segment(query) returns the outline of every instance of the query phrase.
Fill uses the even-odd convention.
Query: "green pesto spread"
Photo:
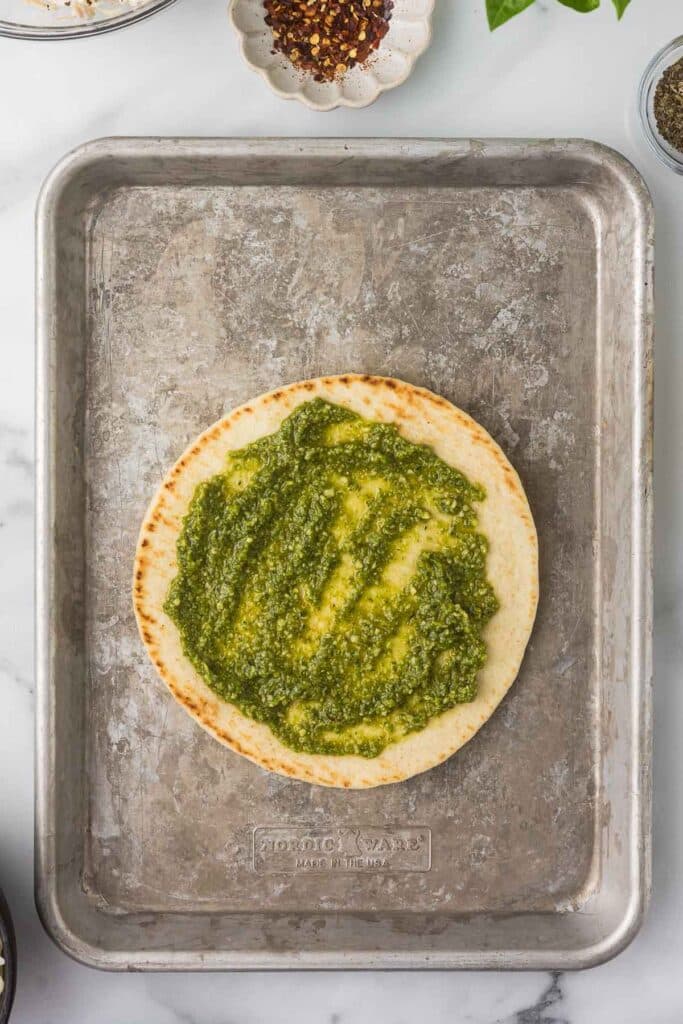
[[[485,492],[443,461],[429,448],[404,440],[393,426],[367,420],[338,405],[316,399],[300,405],[274,433],[229,454],[224,471],[197,486],[177,544],[178,570],[164,607],[180,631],[184,652],[209,687],[252,719],[264,722],[288,748],[315,754],[376,756],[389,744],[424,727],[434,717],[477,696],[477,674],[487,659],[482,630],[499,606],[486,574],[487,540],[477,529],[476,503],[484,500]]]

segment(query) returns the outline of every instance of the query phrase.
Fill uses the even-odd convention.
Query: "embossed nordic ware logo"
[[[255,870],[263,873],[390,872],[425,872],[431,869],[431,830],[423,827],[372,827],[359,829],[335,827],[329,828],[296,826],[255,827],[253,835],[253,865]]]

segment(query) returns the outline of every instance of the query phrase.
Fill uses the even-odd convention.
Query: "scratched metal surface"
[[[610,454],[635,445],[629,425],[629,381],[612,400],[603,376],[623,338],[617,340],[604,252],[609,232],[635,251],[642,226],[619,218],[616,175],[593,165],[591,182],[578,151],[548,153],[540,172],[535,151],[512,144],[515,172],[475,148],[466,150],[473,165],[449,174],[444,155],[392,177],[342,150],[341,173],[325,163],[305,181],[298,170],[241,166],[233,177],[174,173],[149,159],[144,173],[123,176],[116,166],[69,201],[83,208],[78,235],[85,287],[79,317],[77,438],[82,500],[75,545],[81,555],[76,629],[83,682],[83,788],[76,815],[79,892],[103,921],[141,915],[154,924],[187,910],[215,924],[204,951],[221,947],[216,935],[235,912],[252,911],[282,925],[283,915],[370,914],[383,930],[377,954],[390,953],[397,927],[422,949],[425,929],[444,935],[456,920],[507,918],[524,926],[539,915],[576,919],[601,897],[615,847],[631,841],[623,824],[615,831],[607,783],[611,759],[609,674],[628,654],[604,616],[625,611],[629,592],[616,563],[634,525],[617,517],[606,531],[604,498],[630,495],[634,479]],[[191,438],[235,405],[282,383],[343,370],[393,375],[430,388],[472,413],[498,440],[522,476],[538,527],[541,550],[541,598],[538,619],[520,677],[493,719],[464,749],[443,766],[403,784],[370,792],[337,792],[272,776],[218,745],[178,707],[157,678],[137,637],[130,599],[131,566],[139,522],[160,478]],[[390,925],[400,913],[420,916],[423,925]],[[268,948],[287,947],[286,929]],[[625,323],[635,307],[632,285]]]

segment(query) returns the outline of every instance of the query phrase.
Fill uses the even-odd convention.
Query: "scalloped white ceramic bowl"
[[[315,110],[326,111],[342,106],[363,108],[375,101],[381,93],[402,84],[409,76],[417,59],[428,47],[431,37],[431,21],[435,0],[395,0],[389,31],[376,52],[365,65],[357,65],[337,82],[316,82],[311,75],[296,69],[284,55],[273,52],[273,41],[270,28],[266,25],[263,0],[231,0],[229,7],[230,18],[239,38],[241,52],[247,64],[264,78],[275,93],[284,98],[298,100]]]

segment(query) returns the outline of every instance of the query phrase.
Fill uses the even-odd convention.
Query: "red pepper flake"
[[[389,30],[389,23],[394,5],[393,0],[264,0],[266,13],[265,22],[272,30],[274,50],[283,53],[298,68],[312,74],[316,81],[332,81],[341,76],[357,64],[362,63],[377,49]]]

